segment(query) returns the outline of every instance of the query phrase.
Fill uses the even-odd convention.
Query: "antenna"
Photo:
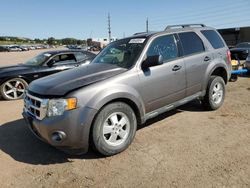
[[[109,40],[109,44],[111,41],[111,27],[110,14],[108,12],[108,28]]]

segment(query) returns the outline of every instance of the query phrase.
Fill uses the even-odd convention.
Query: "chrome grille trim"
[[[36,119],[41,120],[45,118],[47,113],[47,109],[48,99],[42,99],[29,94],[27,91],[25,91],[24,96],[24,108],[25,112],[27,112],[36,118]]]

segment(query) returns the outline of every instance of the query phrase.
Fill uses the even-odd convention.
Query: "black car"
[[[5,46],[0,46],[0,52],[8,52],[9,51],[7,47]]]
[[[250,42],[243,42],[238,44],[234,47],[236,48],[231,48],[230,51],[233,58],[240,60],[246,60],[247,57],[250,51]]]
[[[75,50],[76,51],[68,50],[61,51],[51,51],[42,53],[22,64],[6,67],[0,67],[0,94],[4,99],[8,100],[12,100],[19,99],[23,97],[24,91],[27,87],[29,83],[36,79],[55,73],[69,69],[77,67],[90,62],[96,55],[92,53],[87,51],[83,51]]]

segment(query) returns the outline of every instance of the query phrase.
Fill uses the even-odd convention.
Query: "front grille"
[[[29,94],[27,91],[26,91],[24,95],[24,110],[36,118],[40,120],[43,120],[41,119],[45,118],[47,111],[47,106],[48,100],[46,99],[42,99]]]

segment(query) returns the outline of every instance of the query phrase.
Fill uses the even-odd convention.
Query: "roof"
[[[147,38],[152,36],[159,35],[167,33],[176,33],[186,31],[191,31],[208,30],[215,30],[214,28],[206,26],[203,24],[188,24],[184,25],[178,25],[168,26],[162,31],[158,31],[142,32],[136,33],[132,36],[128,37],[129,38],[141,38],[139,37]]]

